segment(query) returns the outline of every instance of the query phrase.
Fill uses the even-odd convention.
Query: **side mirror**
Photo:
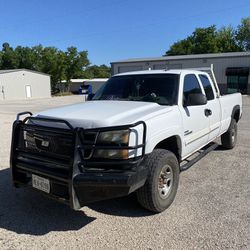
[[[206,105],[207,103],[207,99],[205,95],[201,93],[197,93],[193,94],[190,94],[188,95],[188,99],[186,105],[187,106],[191,106]]]
[[[87,101],[88,101],[92,100],[95,94],[93,93],[89,94],[88,93]]]

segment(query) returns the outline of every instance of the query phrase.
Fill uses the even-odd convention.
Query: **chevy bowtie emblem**
[[[43,140],[41,142],[41,146],[46,147],[50,146],[49,145],[49,141]]]

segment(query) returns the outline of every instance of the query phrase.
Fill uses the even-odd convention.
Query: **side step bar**
[[[189,157],[193,159],[190,160],[187,159],[182,162],[186,162],[186,163],[180,166],[180,170],[181,172],[186,170],[188,169],[196,163],[210,152],[217,148],[218,146],[218,144],[213,142],[214,143],[211,143],[206,146]],[[193,158],[192,157],[192,156],[197,153],[199,154],[197,156]]]

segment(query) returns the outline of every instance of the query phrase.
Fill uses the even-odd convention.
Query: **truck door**
[[[184,135],[183,156],[184,157],[192,153],[198,149],[206,145],[208,141],[209,135],[209,118],[205,115],[205,110],[208,109],[208,105],[187,106],[185,103],[188,98],[188,94],[202,93],[202,89],[200,84],[195,74],[188,74],[184,76],[183,83],[183,106],[180,108],[181,110],[183,121],[183,137]]]
[[[207,75],[203,74],[199,74],[199,78],[200,80],[206,95],[208,102],[208,108],[209,112],[207,113],[209,117],[209,125],[210,131],[208,140],[211,141],[215,139],[219,134],[220,133],[221,121],[221,108],[219,98],[216,98],[214,86],[211,83],[211,79],[209,79]]]

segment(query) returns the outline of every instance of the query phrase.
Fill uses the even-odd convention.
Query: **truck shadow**
[[[217,145],[219,146],[215,149],[213,150],[216,151],[228,151],[228,149],[226,149],[220,144]]]
[[[15,232],[19,234],[38,235],[44,235],[52,231],[64,231],[73,230],[77,231],[90,223],[97,218],[88,216],[81,210],[79,211],[74,211],[67,206],[44,196],[40,193],[34,192],[28,189],[17,189],[13,188],[11,182],[10,169],[0,170],[0,228]],[[144,217],[153,215],[154,214],[142,208],[138,203],[134,194],[126,197],[102,201],[88,205],[89,208],[97,212],[114,216],[129,217]]]
[[[89,208],[96,211],[101,213],[115,216],[126,217],[142,217],[151,216],[155,214],[142,208],[137,201],[136,197],[137,196],[133,193],[128,196],[114,199],[97,202],[88,205]]]
[[[82,211],[74,211],[65,205],[52,200],[45,197],[39,193],[33,192],[27,189],[26,190],[20,189],[14,189],[11,184],[10,169],[5,169],[0,171],[0,228],[15,232],[19,234],[40,235],[46,234],[52,231],[59,231],[78,230],[87,225],[96,219],[88,216]]]

